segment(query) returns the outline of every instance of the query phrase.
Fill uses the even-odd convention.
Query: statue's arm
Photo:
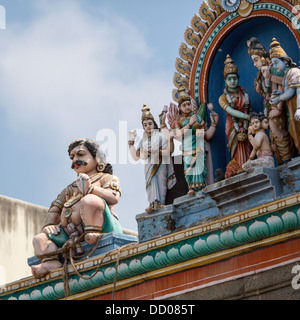
[[[91,193],[105,200],[108,205],[115,205],[119,202],[121,195],[121,191],[119,179],[115,176],[109,175],[108,174],[107,179],[103,179],[102,186],[93,186],[93,189]]]
[[[100,187],[94,187],[94,189],[92,193],[93,194],[105,200],[108,205],[115,205],[119,202],[120,198],[120,193],[117,193],[113,192],[113,190]]]
[[[42,229],[42,232],[49,234],[53,233],[55,234],[59,233],[59,227],[58,227],[60,223],[61,210],[58,207],[54,206],[52,207],[51,207],[47,214],[45,221],[45,223]]]
[[[250,160],[254,160],[255,156],[256,156],[257,150],[254,148],[253,148],[249,157],[248,162]]]
[[[236,110],[228,105],[223,109],[227,112],[227,113],[234,117],[245,120],[250,120],[250,115],[247,114],[240,111]]]
[[[289,88],[288,90],[279,96],[279,100],[282,101],[287,101],[291,99],[295,94],[296,93],[296,89],[294,88]]]
[[[61,213],[65,202],[66,200],[66,196],[68,188],[68,187],[63,190],[51,204],[46,217],[45,220],[43,228],[42,227],[43,233],[49,227],[56,226],[60,224]],[[45,232],[48,233],[50,232]]]
[[[217,126],[219,121],[219,116],[216,112],[212,111],[212,113],[210,115],[211,124],[209,128],[205,133],[205,139],[206,141],[210,141],[214,135],[216,131]]]
[[[134,161],[138,161],[140,159],[141,155],[140,153],[140,149],[137,150],[134,144],[130,145],[129,144],[129,148],[130,154],[131,156]]]
[[[237,110],[233,108],[229,105],[227,100],[225,96],[225,94],[223,94],[219,99],[219,103],[222,108],[223,109],[230,115],[237,118],[245,120],[250,120],[250,115],[247,114]]]
[[[260,135],[256,135],[255,137],[255,139],[251,133],[249,136],[248,134],[248,138],[250,142],[254,149],[258,150],[261,146],[262,142],[262,137]]]

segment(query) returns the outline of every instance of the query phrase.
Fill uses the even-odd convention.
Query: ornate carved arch
[[[173,91],[173,99],[177,101],[176,93],[179,86],[182,85],[189,89],[192,95],[196,100],[198,104],[207,102],[208,79],[210,67],[216,51],[225,37],[236,27],[240,24],[248,20],[260,17],[267,17],[275,19],[286,25],[293,35],[300,49],[300,32],[299,13],[295,8],[296,5],[300,5],[300,0],[238,0],[234,3],[229,0],[209,0],[207,4],[205,0],[200,7],[199,14],[195,14],[191,21],[191,26],[187,27],[185,34],[185,41],[180,45],[179,52],[180,58],[176,58],[176,70],[173,81],[176,88]]]

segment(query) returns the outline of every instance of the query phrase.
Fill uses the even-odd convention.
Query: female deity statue
[[[278,91],[272,92],[278,95],[277,97],[271,100],[271,104],[277,104],[282,101],[286,101],[289,113],[289,131],[294,141],[295,146],[300,155],[300,70],[297,66],[281,47],[279,42],[274,38],[271,44],[270,55],[274,69],[280,72],[284,72],[284,76],[282,84],[283,88],[282,92]]]
[[[276,105],[270,103],[271,95],[274,90],[278,90],[282,91],[282,82],[284,74],[276,71],[271,65],[269,53],[259,41],[258,39],[253,37],[248,42],[248,52],[254,63],[254,66],[258,68],[259,72],[255,81],[255,87],[257,92],[264,97],[264,114],[269,120],[270,135],[272,144],[276,147],[276,157],[279,165],[288,161],[293,157],[294,151],[294,145],[287,128],[287,117],[284,102],[280,102]]]
[[[142,110],[142,124],[144,131],[143,140],[142,138],[137,147],[135,147],[136,132],[132,131],[128,141],[130,153],[134,161],[138,161],[140,159],[145,160],[145,171],[144,169],[146,183],[146,187],[149,206],[145,211],[149,213],[159,210],[165,205],[165,201],[167,190],[172,188],[176,184],[176,180],[172,160],[170,155],[174,150],[173,141],[169,141],[160,131],[149,108],[145,104]]]
[[[238,85],[239,80],[238,69],[229,55],[227,55],[225,62],[224,74],[225,84],[226,86],[223,94],[220,96],[219,101],[220,106],[225,110],[227,114],[225,130],[228,143],[228,148],[230,152],[232,161],[228,164],[225,177],[228,178],[242,171],[242,166],[249,158],[252,148],[247,136],[248,126],[250,118],[251,106],[248,94],[243,88]],[[239,169],[230,170],[230,169],[237,166]]]
[[[196,103],[189,94],[183,87],[180,87],[178,91],[178,107],[174,104],[170,105],[168,116],[169,125],[174,136],[182,142],[181,146],[182,150],[185,177],[189,190],[188,195],[192,196],[206,186],[207,169],[206,160],[207,142],[211,140],[216,130],[219,118],[218,114],[212,111],[210,115],[211,119],[211,125],[209,129],[207,129],[206,124],[200,114],[201,109],[198,110]],[[166,127],[165,121],[165,117],[161,117],[161,128]]]

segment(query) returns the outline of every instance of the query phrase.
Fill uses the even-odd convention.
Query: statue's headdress
[[[270,57],[271,59],[276,58],[287,57],[287,55],[285,51],[283,49],[280,44],[276,39],[277,38],[273,38],[272,41],[271,45],[270,43],[271,48],[269,52],[270,53]]]
[[[269,53],[268,52],[265,48],[260,42],[257,38],[253,37],[251,37],[250,40],[247,41],[248,48],[248,52],[249,56],[256,55],[260,56],[261,57],[265,58],[269,57]]]
[[[225,63],[224,61],[225,66],[224,71],[224,77],[225,77],[229,74],[236,73],[234,74],[238,74],[238,67],[234,64],[234,60],[229,56],[231,55],[227,55],[226,58]]]
[[[178,89],[177,94],[178,92],[178,105],[180,106],[183,102],[187,101],[191,101],[191,97],[189,92],[184,88],[186,87],[180,86]]]
[[[150,108],[146,105],[144,105],[141,111],[142,111],[142,123],[145,120],[149,120],[149,119],[154,121],[154,118],[150,111]]]

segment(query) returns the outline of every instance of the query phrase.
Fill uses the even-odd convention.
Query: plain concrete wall
[[[48,208],[43,207],[32,204],[0,195],[0,286],[20,279],[26,277],[31,276],[31,270],[27,263],[27,258],[34,256],[34,252],[32,244],[32,240],[35,235],[41,232],[41,229],[44,223]],[[124,234],[138,236],[137,232],[123,228]]]
[[[31,271],[27,263],[27,258],[33,256],[34,252],[32,244],[33,237],[40,232],[43,225],[48,208],[35,205],[18,200],[10,198],[4,196],[0,196],[0,285],[18,280],[31,275]]]

